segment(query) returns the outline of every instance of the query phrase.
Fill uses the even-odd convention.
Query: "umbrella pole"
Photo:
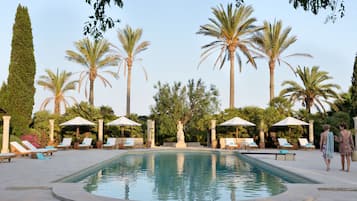
[[[236,138],[238,138],[238,127],[236,127]]]
[[[121,136],[124,137],[124,127],[122,125],[121,130]]]

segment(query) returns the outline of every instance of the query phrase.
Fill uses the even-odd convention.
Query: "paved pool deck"
[[[95,196],[85,192],[82,188],[81,184],[66,184],[53,182],[103,161],[108,160],[118,155],[132,150],[101,150],[94,149],[90,150],[74,150],[58,151],[48,160],[40,160],[21,157],[22,158],[14,158],[10,163],[4,162],[0,162],[0,201],[48,201],[69,200],[78,201],[82,200],[91,201],[113,201],[119,199],[112,199]],[[321,153],[317,150],[293,150],[296,154],[295,160],[291,161],[275,160],[275,155],[248,155],[250,156],[273,165],[304,176],[319,182],[321,184],[287,184],[288,190],[279,195],[263,199],[259,199],[259,201],[338,201],[353,201],[357,200],[357,162],[351,162],[351,172],[345,172],[339,171],[340,167],[340,157],[337,152],[332,161],[330,172],[326,172]],[[260,152],[275,152],[278,150],[249,150]]]

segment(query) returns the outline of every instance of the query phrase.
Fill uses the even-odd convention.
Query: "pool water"
[[[136,153],[126,154],[82,180],[85,185],[85,190],[93,194],[109,197],[129,200],[148,201],[204,201],[208,200],[223,201],[233,201],[269,197],[284,192],[286,188],[282,179],[272,175],[239,159],[236,155],[230,153],[200,152],[176,152],[166,151],[164,152],[156,152]]]

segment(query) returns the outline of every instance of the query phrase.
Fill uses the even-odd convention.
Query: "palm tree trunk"
[[[229,108],[234,108],[235,99],[234,95],[235,87],[234,82],[235,84],[234,69],[234,51],[230,50],[229,52],[230,62],[230,97]]]
[[[131,73],[132,67],[131,65],[129,66],[128,64],[128,70],[127,85],[127,101],[126,99],[127,103],[126,112],[126,116],[130,115],[130,102],[131,86]]]
[[[89,100],[89,104],[93,106],[94,104],[94,79],[91,79],[90,82],[90,89]]]
[[[306,98],[306,103],[305,101],[306,107],[306,112],[307,110],[308,114],[312,114],[311,113],[312,102],[311,104],[310,101],[311,103],[310,98]]]
[[[275,80],[274,73],[275,65],[275,61],[271,60],[269,61],[269,65],[270,81],[269,87],[270,91],[270,101],[275,97],[274,94],[274,88],[275,88],[274,84]]]
[[[55,97],[54,102],[54,114],[60,114],[60,102],[57,97]]]

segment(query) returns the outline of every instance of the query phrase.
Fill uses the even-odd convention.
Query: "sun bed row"
[[[10,142],[10,146],[12,154],[17,155],[25,156],[29,156],[33,158],[39,158],[41,154],[41,156],[46,155],[53,155],[53,153],[57,151],[57,149],[53,147],[50,146],[45,148],[40,148],[42,149],[37,148],[32,144],[29,141],[23,140],[21,144],[15,141]]]
[[[315,146],[313,144],[309,143],[307,139],[305,138],[298,138],[298,143],[299,141],[300,148],[307,149],[315,149]],[[278,138],[279,147],[277,148],[285,148],[290,149],[288,148],[293,148],[293,145],[288,142],[286,138]]]
[[[103,148],[106,149],[126,148],[142,148],[143,146],[143,139],[141,138],[108,138],[106,143],[104,145],[103,143]]]
[[[220,145],[222,149],[239,149],[258,148],[258,145],[254,142],[253,138],[221,138],[220,141]],[[315,149],[315,147],[313,144],[309,143],[307,139],[305,138],[298,138],[298,143],[299,141],[300,148],[307,149]],[[278,138],[278,148],[290,149],[294,146],[288,142],[286,138]]]
[[[231,149],[244,148],[242,149],[254,148],[258,148],[258,145],[254,142],[253,138],[224,138],[224,140],[220,140],[221,149],[222,148]]]
[[[143,139],[141,138],[108,138],[105,144],[104,144],[101,146],[105,149],[127,148],[134,147],[139,147],[143,146]],[[92,138],[84,138],[81,144],[77,145],[79,149],[90,148],[92,147]],[[64,149],[71,148],[72,138],[63,138],[63,141],[56,147],[58,148],[62,148]]]

